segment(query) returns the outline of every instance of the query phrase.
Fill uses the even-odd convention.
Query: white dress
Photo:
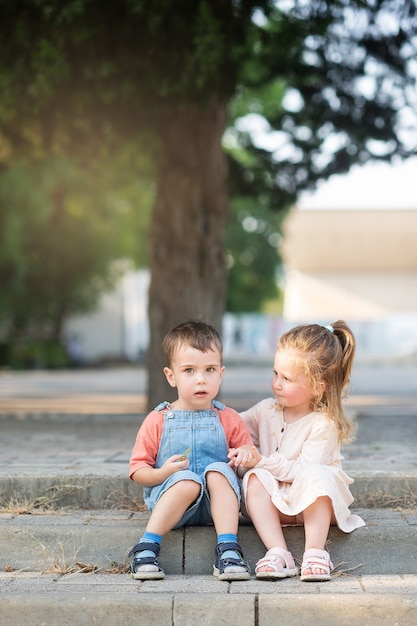
[[[287,424],[284,420],[282,410],[275,399],[269,398],[260,402],[241,414],[252,436],[254,443],[262,455],[260,462],[246,473],[243,479],[243,490],[245,501],[249,476],[255,474],[268,492],[274,504],[281,513],[290,516],[298,516],[320,496],[328,496],[332,501],[335,519],[339,528],[345,532],[350,532],[366,524],[358,515],[351,513],[349,507],[354,500],[349,488],[354,481],[342,469],[343,456],[341,454],[338,433],[335,423],[324,414],[313,412],[295,422]]]

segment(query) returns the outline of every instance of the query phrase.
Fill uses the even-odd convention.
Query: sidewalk
[[[216,625],[263,626],[284,622],[286,626],[326,624],[373,626],[413,626],[417,621],[417,398],[412,391],[395,395],[386,384],[382,393],[368,392],[365,385],[349,399],[348,408],[358,416],[359,428],[357,442],[344,449],[345,469],[355,480],[353,510],[364,518],[368,525],[347,536],[332,527],[329,539],[329,550],[336,568],[330,583],[301,583],[298,578],[274,582],[252,580],[233,583],[218,582],[211,574],[215,537],[213,528],[192,528],[171,532],[164,540],[161,558],[167,575],[164,581],[133,581],[125,571],[127,553],[145,526],[149,515],[141,509],[141,489],[127,478],[128,461],[136,433],[145,411],[145,372],[135,368],[101,371],[0,373],[0,502],[14,502],[0,512],[0,610],[2,626],[74,625],[151,623],[160,626]],[[229,372],[222,400],[240,410],[269,394],[269,367],[256,372],[248,367]],[[265,550],[251,524],[242,523],[238,536],[252,567]],[[302,528],[285,529],[289,546],[298,562],[303,554]],[[37,508],[39,502],[55,504],[50,512]]]
[[[95,500],[86,500],[85,507],[95,507],[106,501],[110,489],[126,492],[129,497],[137,496],[137,486],[127,479],[129,458],[137,432],[146,410],[146,371],[142,368],[120,368],[113,370],[81,370],[73,371],[0,373],[0,498],[5,499],[5,491],[24,482],[26,497],[36,496],[36,482],[48,486],[65,482],[70,477],[82,482],[96,475]],[[347,409],[358,418],[358,440],[343,449],[345,470],[355,478],[353,489],[357,505],[367,507],[370,495],[378,505],[406,498],[411,493],[417,494],[417,395],[391,395],[388,384],[383,387],[387,395],[366,394],[366,384],[362,382],[361,394],[351,394]],[[224,402],[240,410],[271,394],[269,386],[270,368],[265,366],[256,368],[246,367],[229,369],[222,388]],[[77,507],[77,502],[69,499],[68,505]]]

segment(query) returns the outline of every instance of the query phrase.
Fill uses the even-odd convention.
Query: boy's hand
[[[162,466],[166,471],[168,475],[173,474],[178,471],[187,469],[189,467],[190,463],[189,459],[181,454],[177,454],[168,458]]]

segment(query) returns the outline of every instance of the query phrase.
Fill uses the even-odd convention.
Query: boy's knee
[[[202,488],[201,484],[193,480],[189,480],[183,479],[185,480],[178,481],[175,485],[178,491],[180,491],[183,493],[195,494],[197,496],[200,492]]]
[[[220,472],[213,470],[212,471],[208,471],[206,475],[206,480],[208,487],[212,484],[220,484],[225,483],[229,484],[229,482],[225,476]]]
[[[228,491],[235,493],[233,487],[227,477],[220,472],[216,471],[209,471],[206,475],[206,483],[208,492],[219,491],[221,490],[224,494],[227,490]]]

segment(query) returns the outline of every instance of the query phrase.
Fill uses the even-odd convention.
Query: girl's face
[[[165,367],[164,372],[169,384],[173,387],[177,387],[178,393],[178,400],[171,404],[175,408],[184,410],[207,409],[211,407],[211,403],[218,393],[224,371],[221,354],[217,349],[203,352],[188,345],[183,345],[175,352],[170,368]]]
[[[276,352],[274,360],[274,372],[271,384],[274,393],[281,407],[288,409],[286,416],[296,418],[304,416],[311,412],[312,399],[314,398],[314,390],[312,382],[307,378],[303,369],[297,364],[296,353],[292,351],[283,349]]]

